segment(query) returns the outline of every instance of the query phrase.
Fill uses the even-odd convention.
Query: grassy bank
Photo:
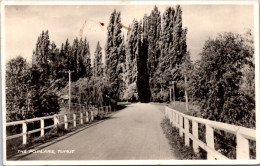
[[[179,130],[178,132],[177,128],[173,127],[172,126],[169,119],[168,118],[164,118],[161,123],[161,126],[165,135],[168,140],[172,150],[178,159],[183,160],[194,160],[205,159],[199,154],[197,154],[193,152],[192,146],[185,146],[184,137],[180,137],[179,134]]]

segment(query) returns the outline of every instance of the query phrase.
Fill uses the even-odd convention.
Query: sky
[[[42,31],[49,30],[50,40],[55,42],[55,43],[59,49],[68,37],[71,44],[76,37],[80,37],[79,32],[85,20],[87,21],[86,26],[83,32],[83,37],[86,37],[90,44],[91,57],[93,57],[97,42],[99,41],[103,50],[103,58],[104,56],[104,49],[107,37],[107,32],[106,28],[108,24],[110,15],[114,9],[121,12],[121,20],[123,25],[127,26],[131,24],[134,18],[138,20],[142,19],[145,13],[149,15],[154,6],[152,5],[136,5],[94,6],[89,5],[81,6],[72,5],[68,6],[22,6],[5,6],[5,44],[6,48],[5,57],[5,63],[19,55],[30,61],[38,37]],[[183,13],[183,27],[188,28],[187,37],[187,45],[193,61],[200,59],[200,53],[206,40],[216,37],[218,33],[229,32],[240,33],[244,33],[249,29],[254,30],[254,9],[253,5],[181,5]],[[162,14],[168,6],[164,5],[157,5]],[[104,22],[105,28],[100,27],[97,22]],[[123,32],[126,38],[127,30],[123,28]]]

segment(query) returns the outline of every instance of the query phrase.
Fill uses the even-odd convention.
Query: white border
[[[122,0],[124,1],[2,1],[1,4],[1,56],[2,96],[2,121],[3,155],[3,161],[4,165],[70,165],[74,164],[81,165],[122,165],[131,165],[135,164],[144,165],[144,164],[159,165],[166,164],[164,165],[173,164],[173,165],[180,164],[184,165],[197,164],[201,164],[205,165],[212,164],[260,164],[259,151],[260,146],[259,141],[259,133],[260,135],[259,126],[260,115],[259,110],[260,93],[259,84],[260,83],[259,78],[259,17],[259,1],[255,0],[247,1],[128,1]],[[69,161],[63,160],[49,161],[6,161],[6,144],[3,142],[6,142],[6,128],[4,127],[6,122],[6,118],[5,111],[6,113],[5,86],[5,21],[5,6],[8,5],[177,5],[175,4],[186,5],[254,5],[254,19],[255,53],[255,76],[256,110],[256,127],[257,139],[256,143],[257,147],[257,153],[256,160],[238,160],[224,161],[216,160],[212,161],[208,160],[90,160],[73,160]]]

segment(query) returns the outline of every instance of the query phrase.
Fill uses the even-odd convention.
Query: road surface
[[[159,160],[176,159],[170,149],[170,146],[161,128],[160,123],[164,115],[152,104],[140,103],[127,105],[127,107],[115,114],[109,119],[80,131],[72,135],[68,136],[53,143],[46,144],[45,146],[41,146],[39,153],[28,154],[19,160],[150,160],[148,159]]]

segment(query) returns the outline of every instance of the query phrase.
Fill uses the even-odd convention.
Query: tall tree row
[[[137,72],[137,85],[138,97],[140,102],[149,102],[150,100],[151,94],[149,84],[149,74],[147,68],[148,49],[149,45],[148,40],[148,17],[145,15],[143,19],[143,24],[141,20],[138,28],[137,45]]]
[[[158,82],[158,77],[156,74],[156,72],[158,68],[159,59],[160,55],[160,44],[161,24],[161,16],[160,12],[157,7],[158,6],[155,6],[148,18],[148,41],[149,45],[148,48],[148,52],[147,67],[149,75],[149,84],[151,92],[151,100],[154,101],[157,99],[157,95],[160,91],[159,80]]]
[[[127,86],[126,79],[127,74],[126,69],[126,51],[124,35],[123,36],[123,37],[121,45],[119,47],[120,52],[119,55],[120,55],[119,59],[119,63],[117,69],[117,70],[119,74],[119,86],[118,84],[119,88],[119,100],[122,100],[124,98],[124,94],[126,90]]]
[[[156,5],[148,17],[146,14],[141,22],[134,20],[127,35],[126,46],[126,60],[127,84],[128,86],[125,92],[124,98],[128,100],[132,100],[137,97],[142,102],[155,101],[169,101],[169,88],[171,80],[177,83],[176,95],[179,100],[184,97],[184,77],[181,72],[181,66],[184,61],[187,52],[186,37],[187,29],[183,29],[182,24],[182,11],[179,5],[175,8],[169,6],[163,14],[162,18]]]
[[[138,30],[139,24],[137,20],[133,20],[132,24],[130,25],[130,29],[127,34],[126,47],[126,80],[127,88],[124,94],[124,98],[125,100],[136,101],[138,98],[136,83],[137,79],[137,45],[138,37],[137,39],[138,34]]]
[[[96,47],[96,51],[94,53],[94,60],[93,67],[94,73],[94,77],[103,77],[104,74],[103,71],[102,55],[102,49],[99,42],[98,42]]]
[[[177,99],[183,97],[183,90],[180,89],[183,84],[184,79],[182,74],[181,76],[181,69],[180,67],[183,61],[187,51],[186,36],[187,30],[182,28],[182,11],[179,5],[175,9],[172,7],[167,8],[162,17],[161,41],[161,54],[159,60],[159,66],[157,76],[161,75],[159,80],[161,89],[161,94],[164,98],[168,98],[168,88],[171,81],[175,81],[177,84],[176,95]]]
[[[124,54],[122,43],[123,45],[123,38],[121,28],[122,28],[121,23],[121,13],[114,10],[111,15],[107,29],[108,33],[107,36],[107,40],[105,48],[105,57],[106,71],[105,69],[106,76],[111,87],[109,92],[109,96],[113,99],[113,102],[115,105],[119,97],[119,87],[120,79],[119,81],[120,71],[120,67],[118,67],[120,63],[119,60],[121,59],[125,59],[121,56],[126,56],[122,54]]]

